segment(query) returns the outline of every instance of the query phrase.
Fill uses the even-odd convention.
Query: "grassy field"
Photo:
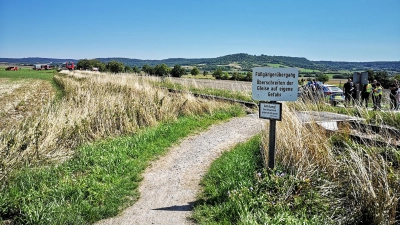
[[[185,137],[194,132],[201,131],[211,125],[243,113],[238,106],[221,111],[217,111],[211,114],[206,114],[181,117],[175,121],[162,123],[157,126],[140,130],[135,134],[83,145],[78,148],[73,158],[59,165],[37,168],[27,168],[13,175],[8,182],[10,183],[0,194],[0,218],[4,220],[11,219],[18,224],[90,224],[101,219],[115,216],[123,209],[134,203],[137,199],[138,193],[137,188],[141,178],[141,174],[151,160],[165,153],[167,149],[181,138]]]
[[[170,93],[158,86],[174,85],[155,77],[137,76],[130,74],[52,74],[48,71],[0,71],[0,82],[7,82],[5,86],[15,83],[22,86],[33,81],[54,82],[63,92],[62,98],[42,105],[38,112],[0,131],[0,182],[0,221],[13,221],[18,224],[88,224],[100,219],[116,215],[120,210],[132,204],[137,197],[137,188],[141,173],[149,161],[162,154],[175,142],[193,132],[200,131],[214,123],[243,114],[243,110],[236,106],[204,100],[199,100],[187,93]],[[201,224],[366,224],[394,224],[400,191],[400,153],[391,147],[381,148],[354,143],[349,139],[350,129],[339,135],[329,135],[315,124],[306,126],[293,117],[294,110],[329,111],[362,117],[375,124],[400,127],[400,114],[388,112],[372,112],[358,108],[343,108],[328,106],[323,103],[305,103],[298,101],[283,104],[283,120],[278,123],[277,138],[277,169],[273,171],[264,170],[262,162],[266,160],[260,153],[259,145],[268,150],[268,129],[264,130],[261,136],[223,156],[211,169],[203,183],[205,192],[201,195],[193,216]],[[199,88],[192,91],[225,96],[233,96],[229,91]],[[183,90],[191,90],[188,86],[178,86]],[[390,137],[381,137],[389,141]]]
[[[277,124],[276,157],[276,167],[273,171],[263,167],[263,157],[260,153],[259,142],[257,137],[245,144],[238,146],[215,161],[202,182],[204,192],[200,195],[194,210],[193,218],[200,224],[363,224],[396,224],[399,215],[398,200],[400,193],[400,171],[398,166],[400,162],[400,152],[393,147],[379,148],[363,144],[358,144],[349,139],[349,129],[340,134],[329,135],[322,128],[315,124],[304,125],[291,115],[295,113],[288,107],[284,105],[283,112],[283,120]],[[261,141],[264,149],[268,149],[269,130],[265,129],[262,134]],[[264,162],[269,161],[266,152]]]
[[[41,70],[39,71],[33,70],[29,68],[21,68],[20,67],[18,71],[7,71],[3,68],[0,67],[0,78],[17,79],[39,79],[49,81],[51,82],[53,77],[56,72],[55,70]]]

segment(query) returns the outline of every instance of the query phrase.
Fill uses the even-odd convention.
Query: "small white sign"
[[[260,102],[259,105],[259,117],[261,118],[268,119],[281,120],[282,110],[282,103],[270,103]]]
[[[296,101],[298,97],[298,68],[277,68],[257,67],[253,68],[252,83],[252,97],[254,100],[265,101]]]

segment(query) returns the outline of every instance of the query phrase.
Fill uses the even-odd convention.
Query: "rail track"
[[[323,112],[298,112],[304,115],[299,115],[303,123],[308,123],[311,121],[315,122],[319,124],[326,123],[333,123],[333,127],[338,129],[331,129],[323,126],[327,132],[331,134],[340,133],[344,133],[350,137],[354,141],[361,144],[367,144],[371,146],[384,147],[394,147],[400,150],[400,131],[397,129],[389,126],[369,124],[365,123],[363,119],[340,114]],[[257,102],[250,102],[222,97],[195,93],[191,93],[196,97],[200,98],[226,102],[240,104],[251,109],[259,108]],[[176,93],[180,93],[183,91],[172,89],[168,89],[169,92]],[[346,132],[341,128],[346,127]]]

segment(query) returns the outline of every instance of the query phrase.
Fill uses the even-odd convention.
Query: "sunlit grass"
[[[214,162],[202,183],[204,186],[204,191],[200,196],[194,210],[193,217],[199,224],[318,224],[327,223],[333,224],[333,220],[329,216],[326,206],[326,199],[323,199],[312,187],[310,180],[301,180],[294,175],[283,171],[279,169],[273,171],[269,171],[264,169],[259,147],[260,136],[258,136],[244,144],[239,145],[229,152],[223,154],[219,159]]]
[[[0,221],[10,219],[18,224],[89,224],[104,218],[115,216],[123,209],[135,202],[139,195],[137,188],[142,178],[141,174],[147,166],[149,161],[165,153],[170,146],[189,134],[203,130],[211,125],[235,116],[242,115],[243,111],[240,107],[232,107],[222,111],[216,111],[211,114],[207,113],[197,116],[190,116],[180,117],[174,122],[164,122],[155,127],[143,129],[133,135],[104,140],[93,144],[86,144],[78,148],[73,157],[62,164],[36,168],[27,168],[13,175],[8,181],[8,185],[0,193]]]
[[[338,133],[332,135],[312,120],[305,124],[296,119],[294,109],[306,111],[314,110],[321,111],[334,111],[324,105],[298,103],[284,103],[282,121],[277,122],[276,145],[276,170],[262,170],[262,161],[268,162],[269,132],[267,121],[261,137],[262,149],[260,149],[258,140],[253,140],[225,154],[212,165],[210,171],[203,180],[204,192],[200,195],[193,217],[200,224],[394,224],[399,215],[398,200],[400,193],[400,154],[398,150],[389,146],[382,148],[354,142],[349,136],[352,131],[346,126],[341,127]],[[381,139],[388,140],[392,138],[382,133]]]
[[[29,117],[21,123],[0,131],[0,153],[1,157],[0,170],[0,180],[6,179],[8,173],[20,165],[27,165],[44,164],[50,161],[62,161],[72,156],[76,147],[86,142],[119,135],[135,133],[141,128],[154,126],[161,122],[172,121],[183,115],[193,115],[205,113],[211,113],[229,105],[206,100],[199,100],[189,93],[171,93],[164,89],[154,87],[150,81],[154,78],[125,74],[91,74],[70,73],[62,75],[55,75],[53,79],[63,91],[65,95],[62,99],[56,102],[51,102],[42,108],[39,116]]]

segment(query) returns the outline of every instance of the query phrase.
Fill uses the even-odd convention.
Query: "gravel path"
[[[258,115],[251,115],[244,117],[234,118],[227,122],[222,124],[214,125],[208,130],[195,136],[188,137],[180,143],[180,145],[173,148],[164,156],[153,162],[146,170],[143,175],[144,178],[139,187],[140,195],[140,199],[132,206],[128,208],[116,217],[100,221],[96,224],[141,224],[145,225],[150,224],[161,224],[165,225],[170,224],[178,225],[183,224],[192,224],[188,217],[190,217],[192,206],[200,189],[200,181],[213,161],[220,156],[222,152],[228,150],[238,143],[243,142],[260,132],[262,121],[258,119]]]

